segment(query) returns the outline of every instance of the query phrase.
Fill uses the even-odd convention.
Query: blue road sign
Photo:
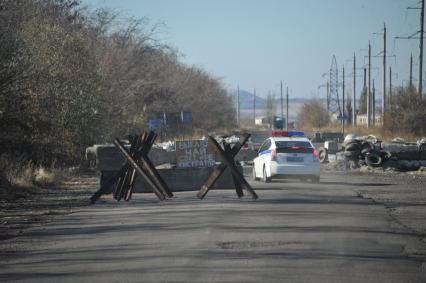
[[[336,117],[338,121],[339,120],[342,121],[340,120],[345,120],[345,121],[349,119],[349,117],[345,115],[346,116],[340,115],[339,115]]]
[[[150,121],[149,119],[148,125],[150,130],[157,130],[162,129],[164,125],[163,120],[164,119],[151,119]]]
[[[193,119],[192,117],[192,113],[190,112],[183,111],[182,113],[181,111],[181,122],[184,124],[188,124],[192,123]]]

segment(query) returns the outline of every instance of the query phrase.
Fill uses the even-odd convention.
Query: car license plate
[[[287,162],[303,162],[304,160],[304,158],[302,157],[288,157],[286,158]]]

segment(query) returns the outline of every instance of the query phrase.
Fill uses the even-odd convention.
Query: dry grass
[[[47,169],[43,167],[39,167],[35,170],[34,174],[35,173],[34,183],[39,186],[45,187],[49,187],[57,185],[66,180],[68,176],[67,175],[65,171],[60,169],[54,168],[54,167]]]
[[[13,157],[6,155],[2,155],[0,158],[0,169],[3,173],[6,179],[12,186],[25,187],[32,187],[34,180],[34,165],[30,161],[25,161],[21,158]]]
[[[28,161],[21,157],[13,157],[6,155],[2,155],[0,158],[0,170],[7,181],[12,187],[18,187],[22,188],[35,189],[39,187],[51,187],[59,184],[67,178],[67,175],[65,171],[54,167],[48,168],[37,166],[30,161]]]

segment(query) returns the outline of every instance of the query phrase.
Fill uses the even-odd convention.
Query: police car
[[[277,131],[273,131],[272,136],[264,141],[258,152],[258,156],[254,159],[253,172],[253,179],[256,180],[260,179],[264,182],[269,182],[276,177],[293,177],[303,179],[308,179],[317,184],[320,180],[320,169],[319,154],[309,139],[305,137],[303,132]]]

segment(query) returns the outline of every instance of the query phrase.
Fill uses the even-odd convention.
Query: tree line
[[[235,115],[230,95],[219,80],[198,67],[188,66],[181,62],[179,52],[157,39],[162,25],[152,23],[146,18],[139,19],[127,16],[117,11],[101,8],[94,10],[83,7],[79,1],[71,0],[0,0],[0,101],[1,153],[18,154],[37,162],[74,162],[80,159],[86,147],[94,143],[109,142],[114,137],[145,130],[149,119],[156,117],[157,113],[192,111],[194,129],[205,130],[232,127],[235,123]]]
[[[390,133],[399,134],[405,134],[412,135],[419,138],[426,136],[426,100],[421,97],[413,85],[409,85],[404,87],[400,86],[393,87],[388,98],[388,110],[385,116],[383,124],[379,127]],[[323,102],[316,98],[314,98],[305,102],[299,112],[298,118],[298,122],[301,127],[311,130],[325,128],[332,124],[329,114]],[[348,99],[345,104],[345,114],[350,119],[345,123],[350,127],[352,116],[352,111],[356,111],[357,116],[359,114],[363,115],[367,114],[368,89],[365,86],[361,92],[358,106],[360,108],[353,110],[351,99]],[[347,97],[352,97],[348,91]],[[375,110],[377,114],[378,109]]]

